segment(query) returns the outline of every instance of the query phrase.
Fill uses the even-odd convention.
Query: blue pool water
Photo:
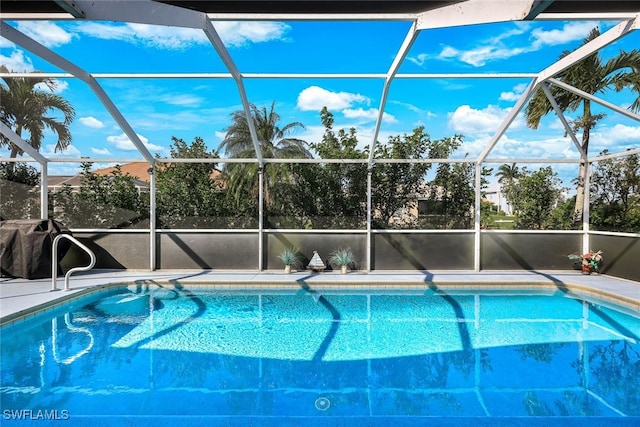
[[[179,286],[127,287],[86,297],[2,329],[0,402],[3,425],[90,425],[305,425],[387,425],[555,425],[640,425],[640,317],[629,310],[569,297],[564,291],[556,294],[476,292],[369,293],[266,292],[232,293],[185,289]]]

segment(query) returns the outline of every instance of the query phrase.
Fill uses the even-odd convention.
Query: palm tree
[[[68,147],[72,140],[69,127],[75,116],[75,111],[71,104],[60,96],[53,93],[56,88],[56,81],[50,78],[40,77],[3,77],[4,85],[0,83],[0,119],[20,137],[25,130],[29,135],[28,143],[38,151],[41,146],[45,129],[50,129],[59,136],[54,151],[64,150]],[[22,154],[22,150],[17,146],[9,141],[5,136],[0,139],[0,146],[6,145],[10,147],[10,157],[14,158]],[[61,112],[64,118],[60,120],[55,117],[46,115],[55,111]],[[45,85],[50,91],[39,90],[38,85]],[[4,73],[9,72],[5,66],[1,64],[0,71]]]
[[[498,182],[502,184],[503,183],[507,184],[517,179],[520,173],[519,169],[515,162],[510,165],[508,164],[503,164],[498,168],[498,172],[495,175],[499,177]]]
[[[253,121],[259,141],[263,158],[312,158],[305,141],[287,136],[290,132],[298,128],[305,128],[301,122],[292,122],[281,128],[277,125],[281,117],[274,111],[275,101],[268,110],[264,107],[260,109],[251,103],[250,107]],[[220,146],[220,150],[225,150],[225,155],[231,158],[257,158],[251,137],[247,118],[243,111],[237,111],[232,114],[232,123],[226,130],[226,135]],[[224,168],[229,193],[233,195],[237,202],[249,188],[254,197],[258,192],[258,166],[253,163],[227,163]],[[271,190],[279,183],[286,182],[291,179],[291,175],[286,164],[269,164],[270,173],[265,175],[265,203],[268,207],[272,201],[270,196]]]
[[[620,54],[604,63],[597,52],[558,74],[554,78],[590,94],[604,93],[611,89],[618,91],[628,87],[640,95],[640,52],[635,48],[632,52],[621,51]],[[606,115],[592,113],[590,100],[556,86],[551,86],[551,92],[562,111],[575,111],[582,105],[582,116],[572,123],[574,133],[582,128],[582,140],[581,145],[584,153],[588,154],[591,130],[596,126],[597,122]],[[540,88],[534,95],[525,109],[528,126],[536,130],[542,118],[554,109]],[[581,162],[577,186],[576,202],[574,210],[574,222],[579,223],[582,219],[582,215],[584,200],[584,178],[585,164]],[[596,26],[583,41],[583,45],[597,38],[601,33]],[[640,107],[640,96],[628,107],[633,111],[638,111]],[[566,51],[561,54],[560,58],[567,56],[570,52]]]

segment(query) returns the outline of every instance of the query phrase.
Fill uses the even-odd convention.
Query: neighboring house
[[[150,165],[146,162],[134,162],[120,165],[119,165],[123,176],[129,175],[135,178],[134,180],[134,184],[139,192],[148,192],[150,187],[150,173],[149,175]],[[101,176],[111,176],[116,169],[116,166],[95,170],[94,173]]]
[[[70,175],[49,175],[47,185],[49,192],[56,192],[62,189],[65,185],[69,185],[73,190],[78,190],[80,187],[80,183],[81,179],[80,175],[68,176]]]
[[[150,183],[149,164],[146,162],[133,162],[120,165],[120,169],[123,175],[129,175],[135,178],[134,183],[138,191],[149,191]],[[50,192],[55,192],[61,189],[66,184],[70,186],[74,190],[79,190],[81,183],[81,174],[72,176],[54,175],[49,176],[48,181],[48,188]],[[116,170],[116,166],[93,170],[95,174],[102,176],[110,176]],[[219,180],[221,176],[221,172],[217,169],[212,172],[211,178],[215,180]]]
[[[441,215],[443,209],[441,199],[444,193],[444,188],[440,187],[434,188],[435,194],[434,198],[429,197],[431,190],[427,184],[423,184],[420,190],[420,194],[415,195],[415,202],[408,205],[398,210],[390,220],[390,224],[408,224],[414,222],[419,218],[432,216],[432,217]],[[501,192],[500,185],[493,185],[486,189],[485,196],[481,201],[490,203],[492,206],[492,210],[507,212],[509,211],[509,206]]]
[[[119,165],[121,171],[123,175],[130,175],[134,177],[142,182],[149,183],[150,181],[150,176],[149,171],[150,167],[147,162],[133,162],[128,164]],[[111,175],[116,169],[114,165],[113,167],[109,167],[100,169],[94,171],[95,174],[103,176]]]
[[[121,166],[122,175],[130,175],[135,178],[134,183],[139,192],[145,191],[149,191],[149,176],[148,172],[149,166],[147,162],[133,162]],[[70,186],[72,190],[77,191],[80,189],[82,176],[78,174],[73,176],[53,175],[49,175],[47,186],[49,191],[54,193],[60,190],[66,185]],[[106,176],[110,175],[117,168],[113,167],[109,167],[93,171],[96,175]]]

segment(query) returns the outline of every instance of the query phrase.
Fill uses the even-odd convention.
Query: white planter
[[[286,265],[284,270],[285,274],[290,274],[291,272],[291,267],[290,265]]]
[[[341,266],[341,272],[342,274],[346,274],[348,270],[348,269],[346,265],[342,265],[344,266]]]

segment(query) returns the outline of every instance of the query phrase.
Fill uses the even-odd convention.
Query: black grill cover
[[[67,227],[54,220],[38,220],[8,220],[0,221],[0,260],[2,276],[31,279],[51,278],[52,266],[52,244],[55,237],[60,233],[71,234]],[[62,273],[59,263],[70,247],[70,240],[63,239],[59,242],[58,251],[58,273]]]

